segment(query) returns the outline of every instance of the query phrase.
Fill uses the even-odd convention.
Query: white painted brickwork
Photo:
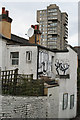
[[[55,105],[57,104],[54,104],[54,100],[52,97],[52,101],[50,97],[50,100],[49,97],[17,97],[5,96],[7,97],[3,97],[2,100],[2,117],[5,118],[44,118],[48,117],[47,118],[51,117],[52,119],[53,115],[55,119],[56,118],[58,117],[56,113],[55,115],[56,111],[52,111],[54,110],[53,109],[52,105],[53,102],[54,109],[56,110],[56,107],[58,111],[58,106]],[[50,102],[51,102],[52,102],[51,104]]]

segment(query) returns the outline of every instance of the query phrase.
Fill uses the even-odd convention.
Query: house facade
[[[33,78],[35,79],[39,79],[40,77],[44,77],[46,76],[51,79],[55,79],[58,82],[59,86],[59,94],[56,95],[59,95],[59,104],[58,118],[72,118],[76,116],[77,97],[77,55],[75,51],[69,46],[68,45],[67,51],[57,51],[55,50],[53,51],[39,45],[32,44],[28,45],[11,45],[6,42],[7,41],[2,38],[0,40],[0,45],[1,45],[0,49],[1,55],[1,59],[0,64],[1,70],[9,70],[17,68],[19,69],[19,73],[22,74],[33,74]],[[53,90],[49,91],[49,94],[54,93],[51,91]],[[54,97],[55,99],[55,96]]]

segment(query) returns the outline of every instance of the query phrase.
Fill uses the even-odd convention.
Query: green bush
[[[15,83],[17,84],[7,82],[7,83],[3,84],[4,87],[5,86],[6,89],[5,90],[3,86],[2,88],[3,88],[2,92],[4,95],[9,95],[24,96],[43,96],[44,94],[44,84],[43,80],[31,80],[29,81],[25,78],[24,78],[20,81],[22,82]]]

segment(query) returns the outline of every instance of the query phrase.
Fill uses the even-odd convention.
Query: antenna
[[[28,37],[32,37],[34,33],[34,29],[33,28],[29,28],[27,34]]]

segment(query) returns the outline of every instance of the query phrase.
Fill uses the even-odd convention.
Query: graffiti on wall
[[[60,60],[56,59],[55,64],[56,70],[58,75],[60,75],[61,72],[63,75],[66,75],[66,73],[69,68],[69,61],[67,60]]]
[[[39,54],[39,62],[38,71],[38,75],[47,76],[48,76],[51,70],[52,63],[51,62],[49,59],[49,55],[48,52],[45,51],[41,51],[40,49]]]
[[[39,74],[41,74],[46,75],[48,70],[48,54],[44,51],[39,51],[39,65],[38,70]]]

